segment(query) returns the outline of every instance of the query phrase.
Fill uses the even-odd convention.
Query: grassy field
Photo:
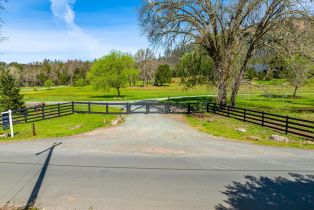
[[[47,102],[72,101],[112,101],[137,100],[183,96],[208,95],[215,95],[217,92],[214,87],[198,87],[187,91],[181,86],[177,80],[173,80],[175,81],[170,85],[162,87],[155,87],[151,86],[145,87],[138,86],[134,87],[123,88],[121,98],[118,98],[114,95],[116,94],[114,89],[107,93],[93,90],[91,86],[81,87],[66,87],[66,86],[51,88],[53,89],[39,88],[35,90],[33,88],[23,88],[22,93],[26,101],[34,101],[39,102],[43,101]],[[271,81],[255,81],[253,85],[243,84],[241,87],[240,94],[237,101],[237,106],[247,108],[259,110],[267,112],[274,113],[307,119],[314,120],[314,79],[304,87],[299,90],[299,94],[297,98],[292,98],[291,95],[294,89],[283,80],[273,80]]]
[[[314,94],[305,94],[296,98],[288,97],[289,98],[283,97],[272,97],[261,95],[242,95],[238,96],[238,98],[236,106],[239,107],[251,109],[258,111],[264,111],[269,113],[273,113],[285,116],[287,115],[291,117],[295,117],[314,121]],[[179,102],[192,102],[208,100],[212,101],[213,98],[206,97],[200,96],[202,97],[192,97],[182,98],[170,99],[170,101]]]
[[[175,79],[174,82],[168,86],[158,87],[151,86],[143,87],[140,86],[124,88],[121,91],[122,96],[119,98],[116,97],[116,92],[113,88],[109,92],[97,91],[90,86],[80,87],[70,87],[62,86],[49,89],[45,88],[22,88],[22,93],[26,101],[34,101],[38,102],[45,101],[101,101],[124,100],[136,100],[156,98],[162,98],[178,96],[210,95],[218,94],[216,88],[212,87],[197,87],[186,91],[181,84]],[[252,85],[243,84],[240,90],[240,94],[265,94],[270,93],[282,96],[292,95],[293,88],[283,81],[279,82],[264,82],[257,81]],[[311,83],[300,89],[299,93],[303,94],[314,93],[314,79]],[[259,86],[264,83],[263,86]]]
[[[235,119],[225,117],[212,114],[206,114],[206,118],[197,118],[191,115],[186,116],[187,122],[194,127],[202,131],[218,137],[224,137],[230,139],[248,142],[261,145],[273,146],[290,147],[312,149],[314,149],[314,144],[304,144],[307,140],[290,134],[286,135],[282,133],[266,128],[261,128],[261,126],[243,122]],[[275,142],[268,139],[272,135],[277,135],[284,136],[288,137],[291,142],[287,143],[283,143]],[[245,133],[241,133],[235,129],[244,128],[248,131]],[[254,136],[259,138],[261,140],[254,140],[250,139]],[[208,119],[213,120],[210,123]]]
[[[32,135],[32,123],[15,125],[14,128],[15,135],[14,139],[10,138],[5,139],[5,141],[20,140],[49,138],[69,136],[90,131],[94,130],[101,127],[107,127],[111,125],[110,122],[118,116],[114,115],[108,115],[86,114],[75,114],[71,115],[53,119],[35,122],[35,126],[37,135],[34,138]]]

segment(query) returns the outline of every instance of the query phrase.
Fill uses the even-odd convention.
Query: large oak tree
[[[208,54],[213,60],[215,73],[217,78],[214,82],[218,89],[218,99],[220,104],[226,104],[228,83],[232,75],[232,102],[234,105],[236,97],[248,63],[254,54],[257,47],[262,44],[261,40],[267,33],[288,17],[297,17],[307,14],[304,5],[310,1],[294,0],[232,0],[228,1],[220,0],[147,0],[141,8],[139,18],[141,27],[144,33],[146,33],[151,43],[156,45],[171,46],[178,46],[192,43],[200,45],[205,48]],[[234,70],[234,66],[239,67]]]

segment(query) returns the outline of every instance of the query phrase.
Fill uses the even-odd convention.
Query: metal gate
[[[142,114],[154,114],[152,113],[161,114],[166,114],[170,112],[169,107],[167,104],[163,103],[131,103],[126,107],[128,108],[127,113],[130,114],[137,114],[135,113]]]

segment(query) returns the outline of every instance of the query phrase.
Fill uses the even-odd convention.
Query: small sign
[[[3,130],[9,129],[10,127],[10,118],[9,113],[3,113],[2,116],[2,120]]]
[[[10,110],[6,112],[2,112],[2,114],[1,112],[2,118],[3,129],[5,130],[10,128],[11,134],[12,139],[14,137],[13,122],[12,115],[12,111]]]

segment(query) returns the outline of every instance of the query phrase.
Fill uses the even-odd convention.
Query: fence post
[[[24,120],[26,124],[27,122],[27,109],[25,109],[24,114]],[[13,113],[12,112],[12,114],[13,114]]]
[[[263,110],[262,115],[262,127],[264,127],[265,113]]]
[[[289,120],[289,116],[286,116],[286,120],[285,133],[288,134]]]
[[[227,108],[228,113],[228,117],[230,117],[230,106],[227,106],[228,110]]]
[[[109,105],[110,104],[106,103],[106,112],[108,115],[109,111]]]
[[[42,118],[44,121],[45,117],[45,112],[44,105],[42,105]]]
[[[166,104],[167,113],[170,113],[170,105],[168,101]]]
[[[74,113],[74,102],[72,100],[72,113]]]
[[[58,105],[58,116],[60,116],[61,115],[60,110],[60,103],[58,103],[57,107]]]
[[[206,111],[209,112],[209,102],[207,102],[206,107]]]
[[[24,114],[24,120],[26,124],[27,122],[27,116],[28,115]]]
[[[88,112],[91,113],[91,102],[88,102]]]
[[[213,113],[216,114],[216,103],[214,103],[213,109]]]
[[[246,109],[244,109],[244,122],[246,122]]]

